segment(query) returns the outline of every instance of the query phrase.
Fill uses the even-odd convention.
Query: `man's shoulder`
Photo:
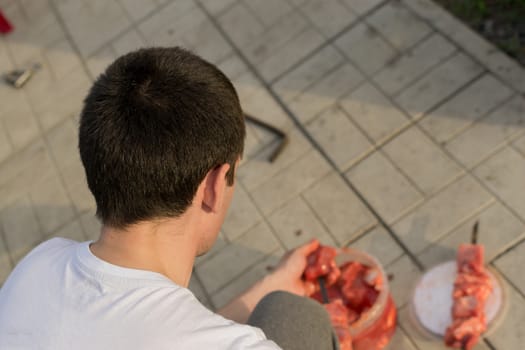
[[[39,257],[46,256],[49,254],[53,254],[64,250],[65,249],[70,248],[80,243],[69,239],[55,237],[41,243],[30,251],[21,261],[21,264],[25,262]]]
[[[35,251],[39,251],[51,249],[60,248],[70,247],[70,246],[79,244],[79,242],[69,239],[59,237],[55,237],[41,243],[32,250]]]

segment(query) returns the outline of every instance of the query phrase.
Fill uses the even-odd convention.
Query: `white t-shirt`
[[[94,350],[145,349],[149,350],[178,349],[198,350],[205,349],[244,349],[257,350],[280,349],[275,343],[266,339],[261,329],[239,324],[213,313],[201,304],[189,290],[177,285],[162,275],[154,272],[119,267],[98,259],[89,249],[89,242],[80,243],[60,238],[55,238],[41,244],[19,263],[0,291],[0,350],[32,349],[53,350]]]

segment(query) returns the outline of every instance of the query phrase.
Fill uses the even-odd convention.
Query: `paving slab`
[[[306,243],[315,237],[323,244],[334,246],[336,244],[334,238],[308,205],[302,197],[295,197],[289,201],[283,206],[270,215],[268,219],[271,225],[280,239],[285,249],[289,250]]]
[[[386,272],[389,276],[389,288],[397,308],[400,308],[409,302],[416,283],[421,274],[421,273],[416,264],[407,255],[403,255],[386,267]]]
[[[453,44],[439,34],[435,33],[421,42],[411,49],[403,51],[403,54],[389,64],[382,70],[375,75],[373,79],[386,93],[393,96],[399,93],[399,91],[422,76],[429,70],[440,62],[453,54],[456,50]]]
[[[486,209],[469,219],[449,234],[442,239],[432,244],[419,254],[418,258],[426,268],[430,268],[435,265],[451,260],[455,259],[458,245],[464,243],[469,243],[471,239],[472,230],[475,223],[479,223],[478,243],[485,245],[485,261],[489,262],[504,252],[525,237],[525,227],[522,221],[499,202],[496,202]]]
[[[389,266],[394,261],[401,257],[404,253],[401,247],[392,237],[382,225],[378,225],[356,240],[352,242],[349,246],[356,249],[362,250],[375,257],[385,266]]]
[[[291,110],[300,121],[305,123],[311,120],[318,114],[332,106],[337,102],[340,97],[351,91],[362,83],[364,78],[360,72],[350,63],[344,63],[327,74],[320,80],[309,87],[299,95],[289,102],[289,106]]]
[[[373,151],[373,145],[367,138],[337,105],[328,109],[323,112],[313,120],[307,124],[307,130],[319,144],[328,156],[335,164],[337,168],[343,171],[347,169],[354,163],[358,161],[369,153]]]
[[[263,24],[265,28],[269,28],[278,21],[284,16],[292,11],[292,7],[287,1],[277,0],[241,0],[251,11],[259,21]]]
[[[278,80],[273,84],[273,88],[284,101],[289,102],[295,97],[301,94],[307,88],[316,82],[342,64],[344,60],[343,55],[330,44],[310,57]]]
[[[427,74],[401,92],[395,99],[397,103],[415,119],[422,117],[427,112],[465,85],[475,78],[482,72],[483,68],[470,58],[462,53],[459,53],[444,61]]]
[[[522,269],[524,263],[525,257],[525,243],[522,242],[516,246],[501,257],[497,259],[494,263],[498,270],[502,272],[506,277],[512,281],[512,282],[521,293],[521,294],[525,294],[525,280]]]
[[[413,253],[419,253],[430,244],[442,237],[471,216],[482,210],[495,200],[472,176],[465,175],[448,186],[442,191],[430,198],[394,224],[393,229],[399,237]]]
[[[342,98],[339,103],[352,120],[357,123],[362,130],[369,136],[376,145],[381,144],[409,124],[409,120],[405,113],[393,104],[380,90],[368,82],[363,84],[348,95]]]
[[[406,130],[391,141],[383,146],[383,151],[414,184],[426,195],[430,195],[435,192],[454,179],[461,175],[463,171],[458,164],[449,157],[426,135],[415,126]]]
[[[478,120],[507,100],[512,96],[512,90],[505,85],[491,74],[485,74],[433,111],[423,118],[419,123],[437,142],[445,143],[463,131],[467,129]]]
[[[398,56],[398,54],[392,45],[387,42],[373,27],[363,22],[359,22],[336,40],[335,44],[344,52],[346,56],[364,72],[371,75],[379,70]]]
[[[340,32],[345,28],[351,25],[356,19],[356,14],[346,7],[339,0],[309,0],[300,7],[303,12],[326,38],[330,38]]]
[[[342,246],[374,225],[377,221],[371,212],[365,206],[361,200],[347,185],[339,174],[334,172],[322,179],[313,186],[305,191],[303,195],[308,204],[332,234],[338,245]]]
[[[506,203],[519,215],[525,219],[525,205],[516,186],[522,180],[525,173],[525,164],[523,161],[523,156],[509,146],[502,150],[491,157],[485,162],[479,165],[475,170],[476,176],[494,193]]]
[[[418,190],[380,151],[374,153],[350,169],[346,174],[347,178],[372,206],[387,223],[391,223],[416,205],[422,202],[423,196]]]
[[[525,114],[525,98],[521,96],[515,96],[483,119],[448,142],[445,146],[448,151],[463,164],[468,167],[473,166],[524,132]]]
[[[432,32],[432,28],[407,8],[394,1],[390,1],[366,18],[366,22],[370,23],[373,27],[397,49],[402,50],[412,46],[424,38]]]
[[[274,236],[268,225],[264,223],[260,223],[246,233],[223,248],[220,252],[196,267],[196,272],[207,291],[211,293],[215,292],[255,263],[263,259],[268,255],[279,249],[279,243]]]

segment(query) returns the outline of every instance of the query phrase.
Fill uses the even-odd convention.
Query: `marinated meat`
[[[458,250],[457,257],[457,275],[454,283],[452,317],[454,322],[447,328],[444,341],[447,346],[469,350],[473,348],[478,341],[481,334],[486,330],[485,303],[492,290],[492,284],[488,275],[485,270],[483,261],[484,251],[483,246],[472,244],[461,244]]]
[[[329,303],[324,305],[330,316],[331,322],[335,332],[337,334],[340,345],[341,350],[352,350],[352,339],[348,325],[351,323],[350,319],[355,320],[355,314],[344,305],[342,299],[335,299]]]
[[[325,246],[319,246],[318,249],[308,256],[307,266],[304,272],[305,279],[311,281],[316,281],[317,278],[323,276],[327,286],[333,285],[339,277],[341,273],[335,262],[335,257],[337,252],[334,248]]]
[[[352,338],[348,326],[334,326],[334,330],[338,338],[339,343],[340,347],[340,350],[352,350],[353,348]]]
[[[349,330],[349,325],[358,320],[362,314],[371,308],[376,301],[383,284],[379,271],[374,267],[367,266],[355,261],[345,263],[339,268],[335,263],[336,249],[329,247],[320,246],[317,250],[308,257],[308,264],[304,273],[305,279],[314,282],[320,277],[325,278],[328,297],[330,301],[325,307],[330,315],[332,324],[337,334],[342,350],[352,349],[352,339]],[[316,291],[311,297],[322,303],[323,299],[320,292]]]
[[[343,303],[342,299],[336,299],[327,304],[324,305],[330,316],[331,321],[332,325],[337,326],[335,325],[347,326],[349,323],[349,311]]]

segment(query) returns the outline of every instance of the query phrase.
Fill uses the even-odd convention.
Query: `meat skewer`
[[[463,350],[468,350],[472,349],[479,339],[480,335],[486,330],[485,303],[487,299],[492,291],[492,284],[490,278],[485,270],[483,261],[484,249],[482,245],[477,244],[478,232],[478,222],[476,222],[473,228],[471,239],[471,244],[461,244],[458,250],[457,257],[457,275],[454,283],[452,315],[453,321],[451,325],[447,328],[445,335],[445,344],[450,347],[459,348]]]

